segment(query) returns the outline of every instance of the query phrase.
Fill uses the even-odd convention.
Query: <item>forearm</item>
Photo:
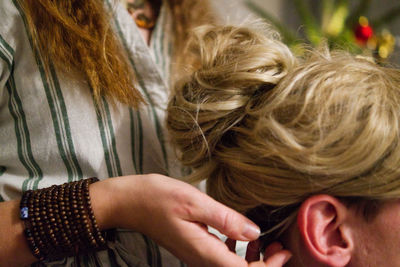
[[[24,226],[23,222],[19,219],[19,200],[9,201],[0,203],[0,260],[1,266],[9,267],[14,266],[25,266],[37,261],[31,252],[27,242],[24,235]]]

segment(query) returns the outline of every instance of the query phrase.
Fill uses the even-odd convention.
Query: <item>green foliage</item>
[[[377,39],[375,47],[369,47],[361,45],[357,40],[355,33],[356,26],[359,26],[359,19],[367,13],[371,5],[371,0],[323,0],[319,1],[299,0],[292,0],[293,6],[300,20],[302,27],[295,31],[283,23],[267,11],[256,4],[251,0],[246,0],[246,4],[253,12],[266,20],[276,27],[281,34],[284,42],[296,51],[300,47],[304,44],[310,45],[315,47],[323,43],[327,43],[330,48],[343,48],[355,53],[362,53],[366,50],[373,54],[380,44]],[[390,10],[378,17],[369,19],[370,24],[376,33],[390,23],[400,16],[400,3],[397,7]],[[316,16],[311,6],[317,2],[320,16]],[[375,36],[379,39],[379,34]]]

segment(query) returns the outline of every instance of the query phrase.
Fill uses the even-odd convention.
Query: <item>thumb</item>
[[[202,200],[195,203],[201,203],[201,208],[197,209],[197,214],[191,214],[196,217],[195,220],[210,226],[216,229],[221,233],[231,238],[236,240],[249,241],[257,239],[259,237],[260,231],[259,227],[250,220],[241,214],[226,206],[216,201],[210,197],[204,194]]]

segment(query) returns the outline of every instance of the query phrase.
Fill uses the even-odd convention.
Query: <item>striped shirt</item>
[[[32,41],[32,35],[28,28],[25,15],[15,0],[0,1],[0,107],[0,202],[18,198],[24,190],[41,188],[94,176],[100,179],[125,175],[149,173],[161,173],[175,177],[179,176],[180,168],[169,147],[164,125],[168,92],[167,88],[169,73],[171,49],[171,16],[167,7],[163,4],[149,47],[144,41],[138,29],[126,10],[122,6],[106,1],[107,6],[112,10],[114,15],[112,23],[129,57],[129,61],[137,75],[138,85],[147,103],[136,110],[121,104],[113,106],[104,99],[96,106],[86,82],[81,80],[69,73],[62,73],[51,65],[45,70],[42,57],[35,52]],[[119,229],[116,241],[111,244],[109,250],[80,257],[64,259],[57,262],[35,264],[35,266],[149,266],[181,266],[180,262],[144,235]]]

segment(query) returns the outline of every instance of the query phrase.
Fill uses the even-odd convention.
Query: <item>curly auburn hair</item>
[[[103,96],[107,97],[135,107],[144,100],[135,86],[136,82],[135,75],[128,62],[121,45],[110,24],[110,13],[107,9],[103,0],[67,0],[18,0],[27,15],[28,26],[33,34],[33,41],[45,63],[53,62],[60,68],[67,71],[80,71],[88,82],[96,101]],[[186,57],[182,53],[178,53],[184,45],[190,31],[194,27],[206,22],[212,22],[213,18],[206,1],[188,0],[167,0],[174,18],[173,26],[174,30],[174,73],[179,72]]]

